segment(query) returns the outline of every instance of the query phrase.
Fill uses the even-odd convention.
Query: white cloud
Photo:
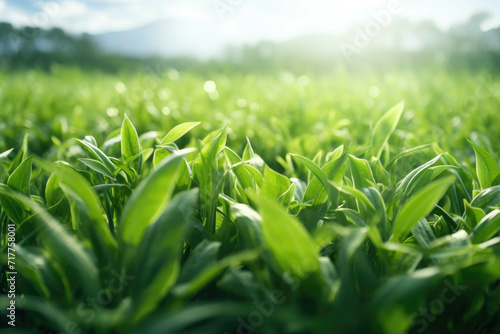
[[[201,21],[206,21],[214,19],[212,15],[204,8],[192,4],[182,3],[171,5],[169,7],[167,4],[165,14],[170,18],[183,19],[200,22]]]
[[[30,22],[32,21],[29,13],[16,7],[10,5],[3,1],[2,4],[2,15],[1,20],[6,22],[10,22],[12,24],[16,26],[34,25]]]
[[[338,32],[349,28],[356,23],[361,23],[370,18],[370,12],[375,9],[385,7],[388,0],[356,0],[352,1],[338,0],[243,0],[239,1],[219,0],[226,3],[235,3],[234,8],[225,15],[225,19],[221,20],[212,0],[172,0],[168,1],[160,0],[76,0],[38,1],[36,6],[30,11],[22,9],[13,1],[0,0],[1,20],[10,22],[16,25],[37,25],[45,28],[57,26],[74,33],[81,32],[98,33],[132,29],[161,20],[178,20],[215,25],[222,34],[240,42],[254,41],[262,38],[273,39],[285,39],[296,35],[314,31]],[[434,0],[400,0],[404,7],[402,16],[414,19],[431,18],[442,24],[458,20],[463,20],[478,7],[488,8],[483,0],[478,0],[479,5],[458,6],[454,15],[444,19],[436,14],[444,12],[443,8],[451,3],[447,1],[441,3]],[[493,23],[499,23],[497,16]]]
[[[54,15],[53,21],[53,25],[61,26],[70,31],[75,32],[101,33],[105,32],[131,29],[146,25],[159,20],[172,19],[184,20],[198,22],[205,22],[211,19],[210,14],[204,9],[194,5],[176,1],[167,2],[158,0],[154,1],[150,1],[146,6],[144,2],[129,0],[107,0],[108,5],[94,6],[78,1],[65,1],[61,7],[58,15]]]
[[[61,9],[57,16],[63,18],[80,18],[87,14],[88,10],[87,6],[85,3],[77,1],[66,1],[61,5]]]

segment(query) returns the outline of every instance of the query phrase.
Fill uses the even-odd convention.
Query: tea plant
[[[140,136],[126,115],[120,128],[100,142],[90,135],[61,142],[55,155],[60,159],[53,163],[29,153],[28,136],[15,156],[12,150],[0,154],[0,188],[2,257],[2,282],[1,311],[8,315],[8,269],[9,226],[15,225],[16,332],[107,333],[382,333],[424,332],[491,333],[500,330],[500,168],[486,148],[470,143],[477,156],[475,169],[433,143],[409,149],[401,149],[395,136],[405,106],[401,102],[383,115],[373,127],[365,145],[347,149],[343,144],[328,152],[320,151],[314,156],[305,156],[291,152],[282,157],[280,171],[261,157],[248,138],[242,146],[227,146],[232,123],[201,138],[190,134],[201,123],[181,123],[166,133],[150,132]]]

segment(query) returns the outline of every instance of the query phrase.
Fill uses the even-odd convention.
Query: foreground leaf
[[[195,206],[198,198],[198,190],[191,190],[191,191],[183,193],[173,199],[153,224],[149,226],[137,250],[135,276],[134,287],[135,291],[135,295],[138,300],[136,319],[141,317],[155,308],[158,303],[166,294],[176,281],[180,270],[180,257],[183,246],[183,237],[188,223],[195,210]]]
[[[500,174],[500,169],[496,162],[493,158],[487,151],[482,149],[471,142],[470,142],[474,149],[476,156],[476,164],[477,176],[482,190],[489,188]]]
[[[400,211],[393,225],[393,231],[391,240],[399,240],[407,234],[418,222],[421,218],[425,217],[433,210],[435,206],[443,196],[449,187],[455,180],[455,176],[448,176],[433,182],[418,192],[406,202]]]
[[[162,161],[152,173],[142,182],[129,199],[126,204],[122,214],[122,219],[119,228],[121,239],[125,243],[137,246],[142,238],[147,227],[158,217],[170,200],[173,193],[178,175],[177,171],[185,156],[194,151],[190,149],[185,149],[172,154]]]
[[[176,141],[187,133],[192,129],[202,123],[198,122],[187,122],[178,125],[171,129],[163,139],[161,140],[160,145],[162,145]]]
[[[127,116],[125,115],[124,122],[123,120],[121,131],[121,149],[123,160],[126,161],[141,153],[142,150],[140,145],[139,138],[137,132],[135,128]]]
[[[265,197],[261,197],[259,202],[262,219],[261,223],[263,236],[266,244],[273,255],[276,262],[283,271],[292,273],[299,277],[302,277],[319,269],[318,249],[310,235],[296,218],[289,216],[281,206],[273,201]]]
[[[470,236],[472,243],[476,244],[484,242],[488,240],[494,236],[500,229],[500,210],[494,210],[484,217],[474,228]]]
[[[70,274],[77,279],[78,284],[85,292],[89,296],[95,296],[100,289],[99,272],[88,251],[83,248],[81,244],[60,225],[55,219],[36,203],[24,195],[0,188],[0,193],[21,202],[28,207],[35,213],[34,219],[40,226],[39,234],[44,246],[54,258],[61,262]]]
[[[372,141],[374,156],[379,160],[385,147],[389,139],[396,128],[403,112],[404,106],[404,102],[402,101],[385,113],[380,119],[375,126],[373,130]]]
[[[32,157],[30,156],[21,163],[14,171],[10,176],[6,184],[11,188],[20,192],[28,196],[30,195],[30,183],[32,171]]]

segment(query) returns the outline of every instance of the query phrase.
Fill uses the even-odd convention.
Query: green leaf
[[[58,285],[62,285],[62,284],[56,275],[55,275],[47,258],[48,256],[45,252],[38,248],[25,248],[17,243],[15,250],[16,254],[16,270],[23,275],[23,277],[27,279],[40,296],[50,299],[51,293],[61,292],[57,290]]]
[[[500,229],[500,210],[494,210],[484,217],[475,227],[472,232],[470,236],[472,243],[477,244],[484,242],[488,240],[494,236]]]
[[[276,200],[282,196],[291,186],[291,181],[285,176],[281,174],[276,172],[270,168],[266,164],[264,175],[264,182],[261,191],[261,193],[270,199]]]
[[[186,227],[194,212],[198,196],[198,190],[196,189],[177,195],[167,206],[153,224],[149,225],[137,250],[135,262],[134,296],[138,299],[138,304],[135,318],[137,319],[154,310],[159,302],[176,282],[180,271],[180,258],[183,247],[183,239]]]
[[[249,171],[245,168],[245,164],[241,158],[232,150],[226,147],[224,150],[225,155],[232,170],[236,176],[243,189],[250,188],[254,189],[254,181],[252,176]]]
[[[380,159],[383,151],[390,137],[395,130],[398,124],[404,108],[404,102],[402,101],[399,103],[384,114],[380,119],[375,126],[373,130],[372,141],[373,151],[376,158]]]
[[[265,295],[263,292],[263,287],[261,286],[253,273],[249,271],[237,268],[232,268],[227,270],[223,277],[217,282],[217,288],[235,295],[250,299],[251,300],[261,300]]]
[[[121,173],[123,171],[126,175],[129,181],[135,180],[138,176],[138,172],[130,168],[127,163],[119,159],[113,157],[109,157],[112,162],[117,168],[114,173],[115,177]]]
[[[385,333],[392,334],[402,333],[406,331],[412,323],[412,314],[418,310],[425,302],[425,297],[429,290],[437,281],[443,275],[439,269],[431,267],[417,271],[413,273],[396,276],[392,278],[382,285],[375,294],[369,305],[371,311],[377,320],[379,328]]]
[[[22,161],[26,160],[26,159],[28,155],[28,148],[29,132],[26,132],[23,138],[21,149],[16,156],[12,161],[9,167],[9,168],[8,172],[11,173],[20,165]]]
[[[155,167],[160,164],[160,162],[168,156],[170,155],[170,153],[168,149],[164,147],[158,147],[154,150],[153,161],[153,167]]]
[[[192,279],[182,284],[177,285],[172,289],[172,293],[176,296],[182,298],[188,298],[192,296],[222,273],[228,268],[238,266],[243,263],[253,261],[257,259],[259,255],[259,251],[255,250],[250,251],[243,251],[230,256],[225,257],[214,264],[207,267]]]
[[[291,154],[294,158],[295,157],[305,164],[308,169],[312,172],[326,191],[331,202],[336,205],[338,201],[338,191],[330,184],[329,179],[326,173],[321,169],[312,161],[302,156]],[[330,162],[332,169],[334,165],[338,166],[337,161],[339,160],[335,160]],[[305,198],[308,193],[307,188]]]
[[[12,189],[29,196],[31,195],[30,189],[30,185],[32,174],[32,163],[33,157],[31,156],[23,160],[10,176],[7,181],[7,186]],[[18,225],[29,215],[29,208],[27,208],[18,201],[14,199],[3,196],[0,196],[0,201],[7,216]]]
[[[405,199],[409,197],[427,185],[440,175],[445,171],[458,168],[459,167],[448,165],[440,165],[437,166],[426,168],[416,175],[409,183],[403,195]]]
[[[338,190],[353,197],[366,208],[371,211],[375,212],[375,208],[374,206],[363,191],[344,185],[343,186],[339,186]]]
[[[158,217],[170,200],[173,193],[178,175],[177,171],[185,156],[186,156],[194,150],[186,149],[174,153],[162,161],[152,173],[144,180],[139,185],[127,202],[123,210],[121,222],[119,226],[120,235],[123,242],[137,246],[142,238],[147,227]]]
[[[187,122],[178,125],[171,129],[163,139],[161,140],[160,145],[163,145],[169,143],[174,142],[183,136],[187,133],[192,129],[202,123],[198,122]]]
[[[500,204],[500,186],[493,186],[484,190],[475,197],[470,204],[472,207],[481,208],[484,212],[489,213],[492,209]]]
[[[264,243],[261,228],[261,221],[262,219],[259,214],[255,211],[249,206],[242,204],[236,204],[231,207],[231,211],[235,218],[235,223],[238,233],[238,240],[239,244],[242,249],[254,249],[261,246]]]
[[[75,138],[75,139],[92,158],[99,161],[109,170],[114,172],[115,171],[115,167],[114,165],[108,156],[104,153],[96,146],[89,142],[85,140],[80,140]]]
[[[32,169],[32,155],[23,161],[14,171],[10,176],[7,182],[7,184],[10,188],[18,191],[30,197],[30,184]]]
[[[430,256],[431,259],[443,267],[446,265],[457,265],[462,266],[468,264],[472,255],[471,241],[468,234],[463,230],[459,230],[458,232],[444,236],[433,241],[428,249],[423,252]]]
[[[80,224],[74,227],[85,237],[91,240],[97,251],[104,256],[108,257],[115,253],[117,247],[117,243],[106,223],[104,219],[102,206],[97,196],[88,182],[84,177],[70,167],[61,163],[55,164],[40,161],[36,161],[45,168],[53,172],[58,178],[59,185],[68,198],[73,199],[74,202],[85,216],[79,219]],[[75,220],[74,215],[77,213],[72,211]]]
[[[16,308],[18,311],[29,312],[36,314],[41,315],[44,322],[48,325],[47,328],[55,329],[59,332],[65,332],[69,328],[67,324],[73,324],[75,323],[68,310],[49,300],[34,296],[25,295],[20,298],[16,298],[15,303]],[[10,305],[11,298],[8,298],[7,294],[0,296],[0,307],[3,309],[7,309]],[[35,331],[32,327],[26,331],[13,328],[12,334],[19,334],[32,333]],[[3,332],[5,333],[9,333],[9,328]]]
[[[243,166],[246,171],[248,171],[255,181],[257,186],[258,186],[261,188],[262,188],[264,181],[264,179],[262,175],[259,170],[258,170],[254,167],[250,165],[244,164]]]
[[[418,167],[411,171],[399,184],[396,190],[396,193],[401,193],[404,195],[406,194],[410,185],[414,180],[418,180],[418,176],[426,170],[430,168],[432,166],[440,159],[442,155],[439,155],[434,158]]]
[[[465,206],[464,218],[465,224],[469,230],[470,233],[477,225],[486,215],[484,211],[482,209],[473,207],[464,199],[464,208]]]
[[[363,159],[360,159],[352,155],[348,155],[350,160],[352,177],[355,188],[359,189],[371,187],[376,187],[376,182],[373,175],[370,165],[368,161]]]
[[[401,152],[391,159],[392,160],[387,163],[387,169],[391,168],[396,162],[403,159],[403,158],[407,158],[411,156],[416,155],[433,147],[433,144],[426,144],[424,145],[408,149]]]
[[[317,247],[312,238],[306,230],[296,218],[288,215],[282,206],[262,195],[259,201],[262,219],[261,224],[263,237],[276,262],[283,272],[289,272],[294,274],[299,277],[303,277],[319,269],[318,251]]]
[[[224,180],[219,173],[218,167],[218,156],[225,146],[227,135],[227,124],[221,132],[215,134],[212,140],[212,133],[206,138],[207,143],[195,159],[193,163],[193,173],[195,180],[197,180],[200,186],[200,195],[203,200],[200,209],[202,219],[207,233],[211,236],[215,233],[216,227],[216,207],[219,193],[221,192]]]
[[[107,228],[102,214],[103,212],[100,202],[92,188],[86,179],[73,169],[66,165],[61,163],[55,164],[48,163],[41,161],[37,162],[54,173],[57,176],[60,186],[67,195],[77,197],[84,203],[88,210],[90,216],[99,227],[101,235],[106,235]]]
[[[88,296],[96,296],[100,288],[99,272],[88,251],[84,249],[80,242],[71,235],[49,214],[35,202],[24,195],[10,191],[4,188],[0,188],[0,193],[5,196],[21,202],[32,210],[36,214],[34,218],[41,228],[38,233],[46,250],[50,252],[51,256],[59,261],[66,269],[68,273],[73,275],[78,281],[79,286],[83,289]]]
[[[14,198],[10,196],[3,195],[2,191],[7,191],[12,189],[3,184],[0,184],[0,202],[2,211],[16,224],[19,225],[25,220],[30,212],[26,210],[22,203],[18,201]]]
[[[96,147],[98,146],[97,143],[97,142],[93,136],[87,135],[86,137],[85,135],[84,142],[86,142]]]
[[[359,249],[366,239],[368,235],[369,229],[367,228],[357,228],[349,230],[348,235],[343,238],[341,242],[338,263],[339,261],[340,271],[345,272],[350,271],[350,264],[357,250]]]
[[[45,188],[45,197],[48,208],[56,204],[64,197],[64,193],[63,192],[59,185],[59,182],[56,175],[54,174],[52,175],[51,175],[47,181]]]
[[[399,240],[407,234],[418,222],[421,218],[425,217],[433,210],[435,206],[443,196],[449,187],[455,180],[455,176],[448,176],[433,182],[418,192],[406,202],[400,211],[393,225],[393,231],[391,240]]]
[[[421,218],[418,222],[412,229],[412,233],[415,238],[420,245],[421,246],[427,248],[429,248],[436,239],[436,237],[431,227],[428,222],[425,218]]]
[[[139,139],[137,132],[135,128],[127,116],[125,115],[124,121],[123,121],[121,129],[121,147],[122,157],[125,162],[138,154],[142,151],[140,144]]]
[[[243,152],[242,159],[243,157],[243,160],[247,161],[255,158],[255,154],[250,141],[248,137],[246,137],[247,143]]]
[[[291,183],[289,188],[276,200],[285,207],[289,207],[295,191],[295,184]]]
[[[303,200],[304,196],[307,186],[307,184],[303,181],[297,178],[290,178],[290,181],[294,184],[295,188],[293,196],[293,199],[299,202],[299,203],[303,203]]]
[[[384,200],[382,196],[376,188],[370,187],[368,188],[363,188],[362,191],[366,196],[372,204],[375,209],[375,214],[371,215],[368,217],[370,224],[374,224],[378,229],[381,236],[384,241],[388,239],[391,230],[391,226],[387,218],[386,208]]]
[[[79,161],[80,161],[92,170],[96,171],[96,172],[114,180],[115,179],[113,174],[112,173],[104,164],[97,160],[92,159],[80,158]]]
[[[477,176],[482,190],[486,189],[492,186],[494,181],[500,174],[500,170],[495,160],[486,150],[482,149],[469,141],[473,147],[476,155],[476,164]]]
[[[203,271],[213,266],[217,263],[218,259],[218,255],[221,247],[221,242],[215,241],[210,241],[206,239],[196,246],[193,252],[189,257],[185,264],[184,264],[180,275],[177,284],[180,285],[187,283],[193,280],[196,276],[200,275]]]
[[[320,268],[321,276],[323,280],[326,291],[326,300],[329,302],[333,302],[336,293],[340,285],[340,281],[335,267],[331,261],[328,257],[319,257],[320,264]]]
[[[198,179],[200,183],[202,191],[206,188],[208,192],[212,192],[213,182],[213,174],[217,169],[217,159],[218,155],[223,149],[226,143],[227,130],[227,126],[215,136],[213,140],[206,144],[196,158],[193,164],[193,171],[195,175]]]
[[[343,146],[341,146],[332,153],[332,160],[323,166],[321,169],[327,177],[327,179],[333,181],[337,185],[342,185],[342,181],[348,164],[344,164],[345,156],[342,156]],[[314,206],[323,204],[328,198],[327,188],[325,188],[322,181],[315,176],[309,183],[304,194],[303,201],[307,202],[311,201],[311,204]],[[330,197],[336,198],[339,194],[330,194]]]

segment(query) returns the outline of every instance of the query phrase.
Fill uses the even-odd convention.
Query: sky
[[[173,20],[197,23],[193,25],[208,24],[215,27],[220,34],[245,41],[254,41],[262,39],[281,40],[313,32],[345,32],[355,24],[360,25],[374,19],[374,14],[386,11],[398,4],[402,9],[390,15],[415,21],[431,18],[441,28],[446,29],[455,23],[464,21],[474,13],[484,11],[491,13],[491,17],[485,25],[484,29],[500,26],[500,0],[456,0],[452,1],[426,0],[248,0],[78,0],[33,1],[29,0],[0,0],[0,21],[6,21],[18,26],[60,27],[72,33],[85,32],[95,34],[132,29],[162,20]]]

